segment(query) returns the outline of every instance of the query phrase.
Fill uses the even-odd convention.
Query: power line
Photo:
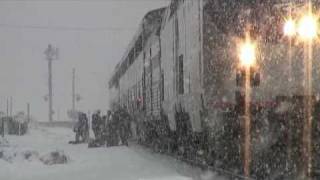
[[[129,27],[80,27],[62,26],[49,26],[31,25],[20,25],[8,24],[4,24],[0,23],[0,28],[17,29],[31,29],[42,30],[61,31],[131,31],[136,29],[137,28]]]

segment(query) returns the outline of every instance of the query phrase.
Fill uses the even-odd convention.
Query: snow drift
[[[33,150],[29,150],[17,149],[12,147],[10,148],[8,147],[4,149],[0,149],[0,160],[4,160],[5,162],[12,163],[29,162],[33,162],[37,161],[41,162],[46,165],[65,164],[69,162],[70,158],[62,151],[60,151],[56,150],[40,156],[38,151]]]
[[[45,156],[40,157],[40,161],[47,165],[64,164],[66,164],[69,160],[70,158],[62,151],[54,151],[49,153],[44,155]]]

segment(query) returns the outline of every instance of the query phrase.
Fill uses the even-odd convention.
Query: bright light
[[[284,35],[291,37],[295,35],[296,33],[296,26],[295,22],[291,19],[289,19],[285,22],[283,32],[284,30]]]
[[[250,41],[251,40],[246,40],[242,45],[241,43],[239,55],[241,65],[243,66],[250,67],[254,65],[255,63],[256,57],[255,48],[256,50],[255,44]]]
[[[310,14],[301,18],[298,25],[298,33],[300,37],[304,40],[311,40],[317,36],[318,27],[317,18],[315,17],[311,14]]]

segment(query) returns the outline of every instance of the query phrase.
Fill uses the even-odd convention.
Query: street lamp
[[[246,38],[246,40],[242,43],[240,44],[240,48],[239,55],[240,65],[246,67],[251,67],[255,65],[256,57],[256,47],[255,43],[251,42],[252,41],[248,38]]]
[[[240,74],[245,75],[240,78],[244,78],[244,87],[241,87],[244,92],[244,96],[242,96],[242,97],[244,101],[244,116],[240,117],[243,119],[244,131],[244,144],[243,148],[244,154],[244,174],[247,178],[250,174],[251,152],[251,117],[250,119],[251,113],[250,107],[251,95],[251,79],[250,70],[256,63],[256,44],[250,40],[249,36],[247,35],[245,40],[243,42],[239,44],[238,53],[242,73]]]
[[[301,18],[298,24],[298,28],[297,30],[298,34],[302,40],[312,40],[317,37],[318,26],[317,19],[315,16],[310,13]]]
[[[311,5],[309,5],[309,13],[304,16],[300,19],[298,26],[298,34],[300,38],[305,44],[305,48],[307,49],[304,60],[305,64],[304,70],[305,74],[305,92],[306,98],[304,107],[305,111],[305,119],[303,131],[303,145],[304,163],[305,165],[303,171],[303,176],[309,179],[311,171],[312,163],[312,137],[311,133],[312,129],[312,97],[311,99],[312,93],[312,59],[313,61],[312,54],[312,46],[313,40],[317,38],[318,32],[318,18],[312,14],[311,9]]]
[[[290,41],[293,36],[297,35],[299,39],[303,42],[305,47],[304,66],[304,79],[305,83],[304,88],[306,98],[304,106],[305,114],[305,119],[303,127],[303,143],[304,163],[303,176],[307,177],[311,174],[312,158],[312,146],[311,141],[312,137],[311,133],[312,129],[312,97],[311,99],[312,93],[312,46],[313,40],[317,38],[318,34],[318,17],[312,13],[312,6],[310,2],[307,13],[302,16],[297,22],[297,27],[292,19],[287,20],[284,26],[284,35],[290,37]]]
[[[284,25],[283,31],[285,36],[289,37],[293,37],[296,33],[296,24],[294,20],[290,18],[291,19],[287,19]]]

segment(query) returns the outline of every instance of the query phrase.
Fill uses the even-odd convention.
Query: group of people
[[[92,114],[91,127],[94,135],[94,139],[90,141],[89,138],[89,126],[88,119],[85,113],[79,113],[78,120],[74,130],[76,134],[76,142],[79,143],[87,141],[89,142],[89,147],[94,147],[107,146],[107,147],[120,145],[120,144],[128,146],[128,139],[131,135],[131,126],[130,128],[131,120],[130,115],[125,108],[120,107],[113,111],[109,110],[106,115],[101,116],[101,111],[99,110]]]

